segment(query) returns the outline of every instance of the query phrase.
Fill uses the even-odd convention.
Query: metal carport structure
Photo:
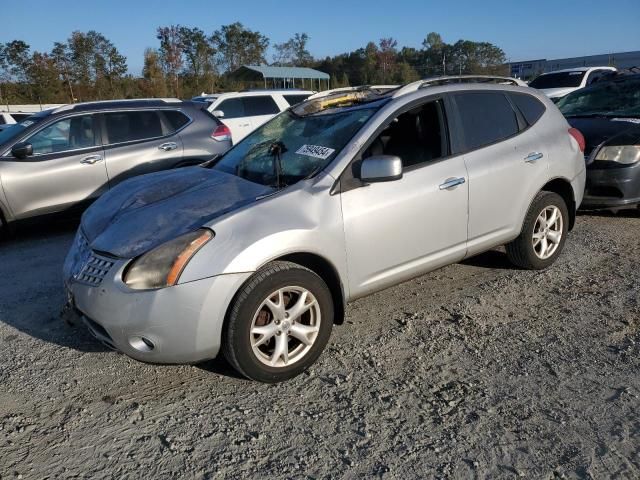
[[[264,88],[270,87],[277,88],[305,88],[322,90],[326,83],[326,88],[330,89],[330,78],[329,74],[310,68],[304,67],[285,67],[261,65],[244,65],[239,68],[230,74],[230,77],[236,80],[248,82],[259,82],[264,84]]]

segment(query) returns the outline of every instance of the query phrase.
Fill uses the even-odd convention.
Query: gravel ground
[[[351,304],[345,325],[336,327],[329,347],[312,370],[284,384],[264,385],[239,379],[221,359],[197,366],[157,366],[140,363],[101,347],[83,328],[66,326],[57,317],[63,302],[60,274],[62,262],[73,235],[74,224],[26,229],[0,247],[0,478],[244,478],[640,478],[640,240],[640,216],[636,211],[617,215],[581,215],[558,264],[543,273],[513,270],[499,249],[427,275]]]

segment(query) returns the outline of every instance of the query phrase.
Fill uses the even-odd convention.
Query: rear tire
[[[567,234],[570,219],[567,206],[563,198],[554,192],[542,191],[537,194],[526,215],[520,235],[506,246],[506,252],[509,259],[513,264],[524,269],[541,270],[553,264],[563,249]]]
[[[239,291],[233,301],[224,327],[222,345],[225,358],[240,373],[250,379],[268,383],[273,383],[289,379],[301,373],[317,360],[328,342],[334,320],[334,307],[330,291],[325,282],[314,272],[292,262],[276,261],[268,264],[253,275]]]

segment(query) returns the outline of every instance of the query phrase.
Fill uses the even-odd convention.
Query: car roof
[[[176,98],[153,98],[151,99],[110,100],[104,101],[98,101],[77,103],[64,105],[50,110],[51,114],[57,114],[72,111],[87,111],[106,110],[128,108],[132,108],[167,107],[173,105],[188,106],[194,104],[191,102],[185,102]]]
[[[555,70],[550,72],[546,72],[540,75],[545,75],[558,73],[579,72],[585,72],[598,69],[602,69],[614,71],[617,69],[615,67],[605,66],[594,66],[592,67],[579,67],[557,70]]]

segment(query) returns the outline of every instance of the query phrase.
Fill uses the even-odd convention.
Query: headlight
[[[213,231],[206,229],[202,229],[181,236],[162,245],[144,254],[133,261],[124,274],[123,282],[133,289],[156,289],[171,286],[176,284],[183,270],[194,254],[214,236]]]
[[[629,146],[606,146],[600,149],[595,158],[595,160],[611,161],[623,164],[632,164],[640,161],[640,146],[635,146],[631,145]]]

